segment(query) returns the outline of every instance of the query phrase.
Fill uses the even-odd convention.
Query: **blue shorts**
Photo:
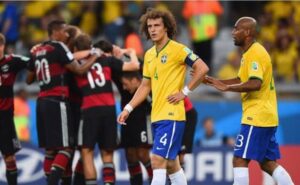
[[[280,158],[280,155],[279,146],[276,140],[275,134],[277,129],[277,127],[259,127],[248,125],[242,124],[240,134],[237,136],[234,149],[234,156],[240,157],[246,159],[255,160],[259,162],[262,162],[267,159],[268,160],[274,160],[274,161]]]
[[[182,140],[185,126],[185,122],[183,121],[166,120],[162,120],[162,121],[155,122],[151,124],[154,138],[152,153],[153,153],[167,159],[174,160],[175,160],[181,148]]]

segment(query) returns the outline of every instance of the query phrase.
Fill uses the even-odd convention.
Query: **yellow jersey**
[[[273,127],[278,125],[278,120],[277,105],[276,94],[272,72],[272,66],[271,59],[268,53],[262,45],[256,42],[250,46],[250,47],[242,56],[241,64],[238,76],[243,83],[253,78],[260,79],[262,82],[261,89],[258,91],[246,92],[241,94],[243,112],[242,119],[242,123],[245,124],[261,127]]]
[[[171,120],[182,121],[186,120],[185,115],[184,100],[180,101],[177,105],[171,104],[167,101],[167,97],[172,94],[179,92],[183,89],[186,71],[186,64],[192,66],[194,62],[198,59],[198,56],[196,55],[189,49],[186,46],[172,40],[169,40],[163,48],[159,51],[157,51],[155,46],[151,47],[145,54],[144,61],[143,74],[143,78],[151,79],[152,101],[151,122],[156,122],[162,120]]]

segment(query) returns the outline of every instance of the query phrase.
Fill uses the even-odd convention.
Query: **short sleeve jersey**
[[[85,75],[77,76],[76,77],[77,84],[80,89],[82,93],[83,99],[81,106],[82,110],[87,110],[96,108],[100,108],[104,111],[99,112],[99,114],[107,115],[107,111],[111,108],[115,109],[115,102],[112,85],[112,73],[121,73],[122,71],[123,62],[115,57],[107,57],[101,56],[103,57],[98,58]]]
[[[16,77],[17,74],[20,70],[25,69],[30,59],[28,57],[16,55],[6,55],[1,59],[0,60],[0,111],[13,110],[13,98],[14,94],[13,91],[13,87]]]
[[[176,93],[182,90],[184,84],[186,68],[186,64],[192,66],[199,57],[184,45],[179,43],[172,40],[169,40],[163,48],[159,51],[157,51],[155,45],[146,52],[144,60],[143,77],[151,80],[152,100],[151,122],[154,122],[162,120],[171,120],[182,121],[186,120],[185,115],[184,101],[180,101],[177,105],[171,104],[167,101],[167,97],[172,94]]]
[[[34,71],[41,90],[38,97],[45,97],[54,96],[66,98],[69,98],[69,89],[68,85],[69,81],[67,68],[64,66],[71,63],[74,59],[73,55],[69,50],[66,45],[61,42],[53,41],[48,41],[43,43],[36,49],[32,55],[32,59],[29,64],[28,68],[30,71]]]
[[[242,123],[245,124],[262,127],[273,127],[278,125],[278,120],[277,105],[276,94],[272,72],[272,66],[271,59],[268,53],[264,47],[260,43],[255,42],[242,56],[241,64],[238,76],[242,82],[246,82],[250,79],[258,79],[262,81],[261,89],[258,91],[247,92],[241,94],[243,113],[242,119]]]

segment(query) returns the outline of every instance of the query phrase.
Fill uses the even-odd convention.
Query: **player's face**
[[[240,22],[237,22],[234,27],[232,31],[232,35],[234,43],[237,46],[243,46],[245,42],[246,35],[245,34],[245,30]]]
[[[152,41],[155,42],[157,42],[163,40],[167,35],[167,28],[165,28],[162,18],[159,18],[155,19],[148,19],[147,22],[148,32]]]
[[[59,41],[66,43],[68,39],[69,35],[66,29],[67,28],[66,25],[63,25],[58,31],[57,29],[57,34],[56,32],[58,38],[58,42]]]
[[[123,89],[128,91],[130,94],[134,94],[137,89],[138,86],[137,85],[135,81],[135,79],[122,78]]]

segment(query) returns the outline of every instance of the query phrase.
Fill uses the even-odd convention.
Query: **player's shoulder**
[[[9,56],[13,59],[11,60],[17,60],[28,61],[31,59],[29,57],[21,55],[16,54],[12,54]]]
[[[187,47],[183,44],[174,40],[170,40],[169,42],[169,46],[171,47],[178,48],[182,49],[180,48],[184,48]]]
[[[156,50],[155,45],[153,46],[146,51],[144,57],[146,58],[147,57],[151,57],[152,55],[155,56],[156,54]]]
[[[267,51],[264,46],[257,42],[256,41],[250,49],[249,52],[256,55],[261,56],[265,55],[269,55]]]
[[[60,41],[49,41],[48,43],[56,48],[62,49],[66,51],[67,52],[69,52],[69,50],[67,46],[62,42]]]

